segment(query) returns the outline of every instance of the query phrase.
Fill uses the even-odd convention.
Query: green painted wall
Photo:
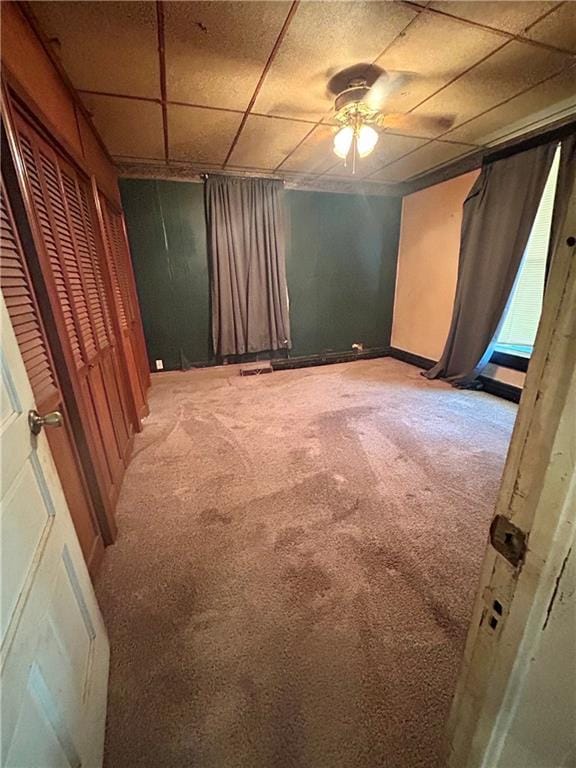
[[[363,342],[366,348],[384,347],[389,344],[392,319],[401,202],[398,198],[292,191],[285,194],[288,225],[287,272],[293,347],[291,356],[317,354],[327,351],[349,351],[353,342]],[[175,369],[194,363],[211,362],[209,285],[202,184],[181,182],[123,179],[120,184],[150,361],[162,358],[166,369]]]
[[[120,184],[149,358],[153,371],[155,359],[163,359],[165,369],[177,369],[194,362],[211,360],[209,286],[203,195],[202,184],[147,180],[121,180]]]
[[[388,347],[391,330],[401,206],[401,200],[396,198],[311,192],[286,191],[286,200],[290,225],[287,258],[287,276],[289,289],[293,355],[307,355],[329,350],[350,352],[352,343],[361,342],[367,347]]]

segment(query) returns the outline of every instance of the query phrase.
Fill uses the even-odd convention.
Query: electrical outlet
[[[158,359],[155,361],[156,369],[157,370],[163,370],[164,366],[163,361],[162,359]]]

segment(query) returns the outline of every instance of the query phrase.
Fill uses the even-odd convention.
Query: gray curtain
[[[427,378],[442,377],[458,387],[474,387],[476,378],[488,361],[491,344],[503,316],[531,230],[557,144],[546,144],[485,165],[464,203],[456,293],[451,324],[443,353],[438,363],[424,374]]]
[[[291,347],[285,263],[285,230],[283,204],[283,185],[281,181],[267,179],[209,176],[205,182],[205,199],[211,272],[212,323],[214,352],[217,356],[238,355],[270,350],[285,349]]]
[[[548,258],[548,267],[550,266],[551,260],[559,244],[567,213],[570,197],[576,178],[576,132],[561,141],[561,148],[560,161],[554,202]]]

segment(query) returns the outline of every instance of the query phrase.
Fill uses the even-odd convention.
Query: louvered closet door
[[[92,575],[96,572],[103,552],[103,542],[77,451],[65,404],[63,400],[27,265],[8,197],[2,180],[0,192],[1,247],[0,252],[0,283],[10,318],[30,382],[37,411],[42,415],[57,409],[63,413],[64,421],[62,428],[45,430],[70,511],[83,554]]]
[[[131,267],[125,241],[121,215],[113,209],[101,194],[100,201],[104,225],[108,262],[117,314],[122,335],[123,346],[129,374],[132,393],[138,412],[141,416],[147,413],[146,399],[145,395],[146,385],[143,381],[142,370],[142,347],[139,343],[141,332],[137,308],[131,282]]]
[[[94,344],[89,363],[91,369],[100,368],[101,379],[113,417],[112,421],[118,445],[125,463],[127,464],[133,429],[128,414],[128,408],[122,382],[116,341],[110,317],[110,309],[102,271],[102,255],[97,245],[94,228],[95,219],[90,187],[88,181],[77,175],[69,164],[59,158],[59,166],[76,248],[83,277],[83,283],[91,334]]]
[[[131,434],[111,351],[115,343],[111,326],[108,322],[110,311],[106,301],[106,292],[101,290],[102,266],[94,239],[94,221],[87,192],[87,182],[22,118],[18,116],[17,127],[23,158],[43,247],[39,249],[45,278],[55,314],[61,313],[65,336],[62,340],[70,352],[72,373],[81,392],[81,401],[86,421],[85,426],[97,458],[97,468],[108,504],[114,508],[130,448]]]
[[[131,302],[132,308],[133,330],[133,342],[138,365],[139,377],[142,390],[144,394],[146,409],[146,413],[148,413],[146,394],[150,384],[150,367],[140,311],[131,257],[124,216],[120,213],[116,213],[116,219],[119,249],[123,255],[123,262],[125,266],[125,272],[126,290]]]

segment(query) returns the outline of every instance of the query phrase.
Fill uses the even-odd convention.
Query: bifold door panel
[[[146,415],[147,411],[145,394],[149,377],[147,357],[140,328],[139,313],[135,298],[135,292],[131,279],[131,268],[121,213],[115,210],[101,194],[100,201],[108,258],[109,269],[125,355],[128,363],[132,393],[140,416]]]
[[[106,265],[102,244],[98,239],[98,221],[90,182],[36,131],[19,113],[16,117],[16,127],[39,239],[38,251],[45,283],[64,348],[68,351],[68,363],[74,379],[84,422],[103,493],[111,512],[114,508],[131,447],[134,425],[129,412],[129,392],[121,368],[121,341],[116,337],[112,315],[111,297],[104,276]]]
[[[103,542],[68,418],[53,360],[40,314],[22,245],[3,181],[0,190],[1,248],[0,255],[0,283],[12,325],[34,396],[36,407],[41,415],[57,410],[63,414],[62,428],[47,430],[46,435],[54,456],[56,466],[85,559],[92,573],[98,567],[103,551]]]

